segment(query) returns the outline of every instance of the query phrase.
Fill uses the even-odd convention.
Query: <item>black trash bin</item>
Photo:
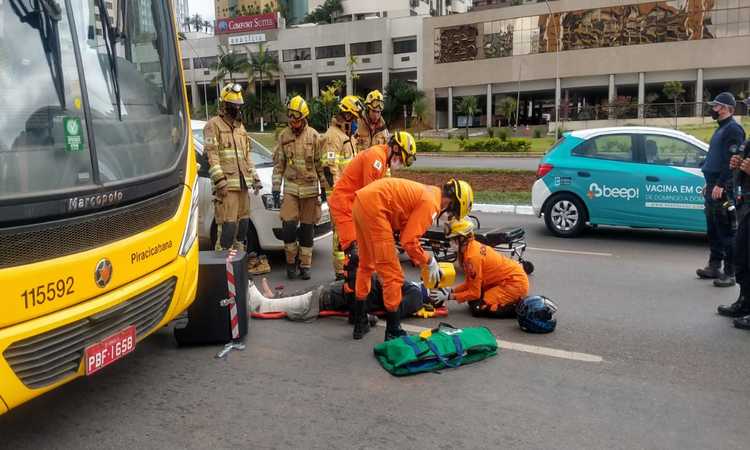
[[[175,328],[174,333],[176,340],[180,345],[225,344],[232,340],[230,315],[228,306],[222,306],[222,301],[229,298],[228,290],[226,265],[228,252],[202,251],[200,255],[200,262],[197,298],[188,310],[188,322],[186,326],[181,328]],[[248,329],[247,295],[248,287],[247,261],[245,252],[237,252],[230,260],[234,272],[237,310],[239,318],[239,338],[243,339],[247,335]]]

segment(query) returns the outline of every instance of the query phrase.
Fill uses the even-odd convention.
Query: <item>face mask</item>
[[[235,119],[238,117],[239,113],[239,109],[233,106],[225,106],[225,115],[229,117],[230,118]]]
[[[710,115],[713,120],[718,120],[719,118],[719,112],[716,111],[712,109],[710,112]]]

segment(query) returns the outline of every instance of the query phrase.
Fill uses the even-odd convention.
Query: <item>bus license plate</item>
[[[115,362],[130,353],[135,349],[136,341],[136,326],[131,326],[115,334],[106,338],[98,343],[91,345],[85,349],[85,356],[86,374],[90,375]]]

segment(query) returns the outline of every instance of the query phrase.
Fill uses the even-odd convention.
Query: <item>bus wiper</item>
[[[29,7],[23,0],[10,0],[11,7],[22,23],[26,23],[33,28],[39,31],[45,55],[61,108],[66,109],[65,91],[61,55],[61,48],[59,32],[59,25],[62,15],[61,6],[54,0],[32,0],[33,6]]]
[[[117,66],[116,44],[117,40],[117,30],[114,30],[110,22],[105,5],[104,0],[97,0],[97,5],[103,30],[103,36],[109,64],[109,68],[117,109],[118,120],[122,121],[121,98]]]

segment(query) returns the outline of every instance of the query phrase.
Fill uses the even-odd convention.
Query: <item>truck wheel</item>
[[[544,211],[544,218],[547,228],[555,235],[559,237],[574,237],[580,235],[585,228],[587,211],[579,198],[574,195],[567,193],[562,193],[549,200]]]

